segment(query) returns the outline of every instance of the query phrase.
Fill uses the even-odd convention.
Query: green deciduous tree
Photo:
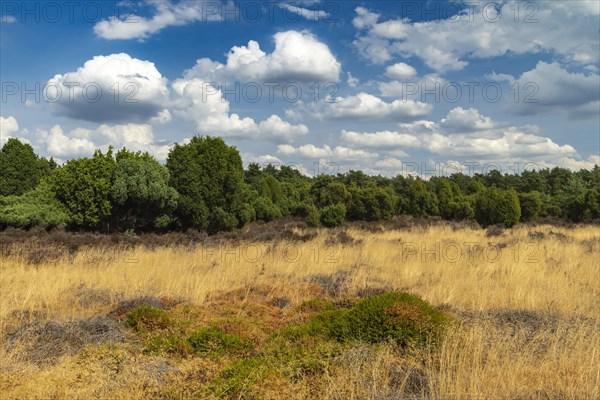
[[[16,195],[20,195],[30,190],[34,189],[42,177],[50,173],[52,169],[52,164],[48,161],[37,156],[29,144],[25,144],[14,138],[10,138],[4,145],[0,153],[0,196]]]
[[[51,180],[52,188],[57,198],[64,204],[68,211],[70,221],[74,226],[89,229],[108,228],[108,222],[111,212],[110,192],[112,184],[112,180],[116,165],[115,161],[112,155],[112,148],[105,155],[98,149],[92,158],[82,158],[69,161],[54,173]]]
[[[178,196],[177,191],[169,185],[169,173],[166,167],[160,164],[149,154],[132,153],[122,149],[117,154],[117,161],[111,191],[111,197],[113,204],[113,219],[118,229],[140,229],[165,228],[170,222],[172,213],[176,208]]]
[[[35,189],[28,192],[20,196],[12,196],[0,197],[0,227],[5,228],[9,226],[26,229],[33,226],[54,227],[65,227],[69,222],[68,213],[66,209],[55,197],[50,185],[46,180],[42,180]]]

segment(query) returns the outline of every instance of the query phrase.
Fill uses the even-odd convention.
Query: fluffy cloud
[[[57,75],[48,81],[45,97],[55,109],[57,114],[76,119],[98,122],[145,122],[151,118],[165,115],[163,110],[167,103],[169,95],[167,85],[167,79],[162,76],[153,63],[133,58],[127,54],[121,53],[107,56],[97,56],[87,62],[75,71]]]
[[[323,120],[383,121],[410,121],[418,119],[429,114],[433,108],[431,105],[411,100],[395,100],[388,103],[376,96],[362,92],[356,95],[345,97],[338,97],[334,99],[327,99],[323,102],[307,104],[300,104],[294,109],[287,110],[286,114],[292,117],[297,118],[309,117]]]
[[[460,156],[501,157],[514,157],[521,156],[528,157],[558,155],[572,155],[577,153],[571,145],[561,145],[554,143],[551,139],[522,131],[521,129],[513,127],[496,131],[486,131],[482,133],[470,134],[453,134],[446,136],[438,133],[427,136],[421,138],[423,148],[432,153],[445,155]]]
[[[0,116],[0,132],[2,137],[9,136],[19,131],[19,125],[17,121],[14,117],[11,116],[5,117]]]
[[[341,135],[344,140],[350,143],[354,146],[359,147],[382,149],[386,149],[402,147],[419,147],[421,142],[417,137],[411,134],[389,131],[383,131],[371,133],[364,132],[362,133],[343,130]]]
[[[178,79],[172,85],[175,95],[173,111],[178,115],[189,121],[193,122],[198,132],[226,137],[261,139],[268,139],[276,141],[292,141],[299,136],[305,136],[308,132],[308,128],[304,125],[294,125],[282,120],[277,114],[257,123],[253,119],[248,117],[244,118],[235,113],[230,113],[230,103],[223,98],[221,91],[208,86],[203,79]]]
[[[515,54],[553,52],[563,59],[584,65],[597,63],[599,59],[598,20],[600,7],[596,1],[558,2],[537,2],[538,10],[524,9],[522,2],[506,1],[497,11],[491,3],[475,3],[458,16],[438,15],[439,19],[426,22],[412,22],[408,19],[395,19],[379,22],[381,15],[361,7],[357,7],[354,25],[361,32],[354,42],[355,47],[361,55],[375,63],[384,63],[399,55],[404,57],[417,56],[428,66],[437,71],[460,70],[468,64],[468,57],[483,58],[500,56],[510,52]],[[515,23],[515,10],[519,10],[518,19]]]
[[[583,160],[579,160],[569,157],[562,157],[558,159],[555,163],[548,163],[543,166],[545,167],[552,168],[558,166],[569,169],[574,170],[578,170],[585,169],[589,170],[593,169],[595,165],[600,165],[600,156],[596,155],[590,155],[587,159]]]
[[[496,158],[530,157],[563,157],[577,155],[575,149],[569,145],[560,145],[554,142],[549,138],[537,135],[533,127],[502,127],[473,109],[455,108],[443,119],[438,123],[431,121],[418,121],[412,124],[401,124],[398,131],[365,132],[361,133],[349,131],[342,131],[341,136],[350,147],[363,149],[368,148],[392,151],[405,148],[420,149],[433,154],[469,157]]]
[[[260,122],[230,112],[230,104],[223,96],[222,92],[209,85],[208,80],[199,78],[189,78],[192,74],[188,71],[187,78],[181,78],[175,81],[169,86],[167,81],[151,62],[135,59],[126,54],[114,54],[109,56],[98,56],[88,61],[76,71],[56,76],[48,82],[49,89],[63,94],[56,103],[52,104],[58,114],[72,118],[104,123],[115,123],[119,126],[127,126],[122,123],[138,126],[146,126],[169,123],[172,119],[174,114],[194,123],[196,130],[200,133],[242,138],[261,138],[292,141],[296,137],[306,135],[309,129],[304,125],[293,125],[274,115]],[[94,93],[102,93],[97,102],[86,101],[85,92],[86,85],[100,88]],[[76,142],[73,148],[82,149],[83,143]],[[121,90],[115,99],[115,90],[118,86]],[[72,88],[72,100],[67,93]],[[47,97],[54,98],[51,92]]]
[[[356,7],[355,11],[357,15],[353,20],[353,24],[356,29],[362,29],[369,28],[375,25],[379,19],[380,15],[376,13],[374,13],[363,7]]]
[[[519,115],[530,115],[548,112],[561,112],[566,111],[571,118],[590,117],[597,117],[600,110],[600,87],[598,83],[600,79],[599,74],[570,73],[564,69],[557,63],[547,63],[540,60],[535,68],[522,74],[518,79],[506,74],[493,74],[489,77],[498,80],[505,80],[512,84],[516,83],[520,90],[520,101],[508,109]]]
[[[352,75],[350,71],[348,71],[347,74],[347,82],[348,86],[353,88],[357,86],[360,82],[360,80]]]
[[[225,81],[236,80],[248,82],[283,82],[287,81],[304,82],[335,82],[339,81],[341,66],[326,44],[319,41],[316,37],[309,33],[291,30],[283,32],[279,32],[274,35],[275,49],[270,55],[262,51],[258,42],[250,40],[247,46],[235,46],[228,52],[226,64],[219,63],[206,58],[199,59],[195,67],[185,73],[186,78],[200,78],[210,81]]]
[[[406,80],[414,77],[418,74],[415,68],[405,63],[401,62],[390,66],[386,67],[386,75],[393,79],[402,80]]]
[[[256,163],[262,166],[265,166],[269,164],[275,165],[276,166],[284,163],[277,157],[272,155],[256,155],[252,153],[242,153],[241,156],[245,164]]]
[[[479,111],[473,108],[465,109],[458,107],[451,110],[446,117],[440,121],[440,126],[447,131],[454,132],[471,132],[485,130],[494,128],[495,124],[492,122],[491,118],[482,116]]]
[[[73,135],[65,134],[62,128],[58,125],[54,125],[49,131],[39,130],[36,132],[38,136],[41,146],[46,154],[61,159],[85,156],[89,156],[100,146],[97,146],[90,140],[86,138],[73,137]]]
[[[96,35],[105,39],[144,39],[169,26],[180,26],[189,24],[193,22],[201,22],[222,21],[222,9],[227,6],[223,2],[194,0],[185,0],[175,3],[168,0],[146,0],[146,4],[154,8],[154,15],[150,18],[143,17],[132,13],[130,8],[125,4],[122,16],[113,16],[106,20],[99,21],[93,28]],[[227,4],[228,10],[236,7]]]
[[[435,93],[442,94],[442,89],[448,82],[443,78],[436,74],[428,74],[423,76],[413,76],[410,78],[406,77],[399,80],[394,80],[386,82],[380,82],[374,81],[373,84],[379,89],[381,96],[388,97],[400,98],[408,100],[418,100],[424,102],[434,97]],[[433,91],[434,93],[427,93],[427,91]]]
[[[75,157],[91,156],[96,149],[106,150],[110,145],[117,149],[125,147],[133,151],[147,151],[161,161],[165,161],[171,145],[166,143],[156,143],[151,125],[143,124],[126,124],[122,125],[101,125],[95,129],[89,129],[79,128],[66,132],[58,125],[53,126],[49,131],[37,130],[38,145],[47,155],[62,159],[67,159]]]
[[[310,144],[297,147],[285,144],[278,146],[278,152],[287,156],[292,155],[297,155],[308,158],[334,160],[357,160],[372,159],[378,157],[377,153],[363,151],[342,146],[337,146],[333,148],[327,145],[320,147]]]
[[[27,143],[31,142],[21,134],[27,133],[27,130],[22,130],[24,131],[20,133],[18,121],[12,116],[4,117],[0,116],[0,147],[4,145],[10,138],[18,138],[22,142]]]

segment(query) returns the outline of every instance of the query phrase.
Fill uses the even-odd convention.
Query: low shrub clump
[[[246,358],[234,362],[220,372],[217,378],[204,387],[201,391],[202,395],[208,394],[212,394],[219,398],[258,398],[252,394],[254,386],[265,379],[270,375],[275,373],[269,364],[269,360],[259,357],[255,358]]]
[[[148,305],[143,305],[133,309],[127,314],[127,318],[126,320],[127,324],[137,332],[144,333],[167,328],[170,323],[170,318],[166,311],[159,308],[152,307]]]
[[[439,334],[449,321],[447,315],[416,296],[401,292],[390,292],[366,297],[351,308],[343,308],[319,312],[302,325],[288,328],[282,333],[292,339],[297,339],[306,335],[310,336],[323,335],[328,338],[340,342],[348,342],[357,341],[373,344],[391,340],[401,347],[420,346],[435,343]]]
[[[209,327],[195,331],[188,339],[188,342],[197,353],[215,355],[221,355],[227,353],[239,354],[248,351],[252,347],[251,343],[234,334],[225,333],[213,327]]]
[[[170,334],[172,335],[164,336],[160,335],[153,338],[145,347],[144,350],[152,353],[165,353],[183,356],[186,356],[192,353],[193,349],[188,341],[175,334]]]

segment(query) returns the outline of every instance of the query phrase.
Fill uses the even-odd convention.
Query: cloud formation
[[[169,0],[147,0],[141,5],[153,7],[154,14],[149,18],[135,14],[128,3],[122,16],[114,16],[96,23],[94,27],[95,34],[101,38],[110,40],[121,39],[145,39],[170,26],[181,26],[196,22],[209,22],[222,21],[222,7],[236,8],[233,5],[218,1],[190,0],[183,0],[176,3]]]
[[[125,53],[119,53],[106,56],[97,56],[85,62],[83,66],[74,71],[56,75],[47,82],[45,98],[53,106],[56,113],[70,118],[95,122],[145,122],[162,114],[168,102],[169,94],[167,83],[167,79],[163,77],[152,62],[136,59]]]
[[[320,159],[326,159],[331,161],[344,160],[360,160],[377,158],[378,154],[376,153],[359,150],[341,146],[330,147],[329,145],[323,145],[321,148],[312,144],[308,144],[297,147],[285,144],[278,146],[278,152],[287,156],[294,155],[299,155],[307,158]]]
[[[152,126],[145,124],[131,124],[109,125],[104,124],[95,129],[76,128],[66,133],[60,125],[54,125],[49,131],[41,130],[36,131],[38,147],[42,148],[46,154],[61,159],[67,159],[75,157],[90,157],[97,148],[106,151],[110,145],[117,150],[125,146],[128,150],[148,152],[161,161],[165,161],[172,143],[156,142]]]
[[[246,46],[234,46],[229,50],[225,64],[206,58],[199,59],[194,67],[185,73],[186,78],[195,78],[200,77],[209,81],[221,82],[226,81],[261,82],[338,82],[340,78],[341,66],[326,44],[320,41],[313,35],[305,31],[290,30],[274,34],[275,47],[272,53],[268,54],[262,51],[258,42],[250,40]]]
[[[421,149],[433,154],[469,157],[476,156],[485,158],[494,157],[577,155],[575,149],[569,145],[560,145],[554,142],[549,138],[537,135],[537,128],[528,126],[524,127],[506,126],[494,122],[489,118],[481,115],[478,110],[472,108],[468,109],[457,107],[449,112],[447,116],[438,123],[431,121],[420,121],[410,124],[399,124],[400,128],[396,131],[362,132],[342,131],[341,136],[352,148],[395,149],[404,149],[408,148]]]
[[[279,7],[287,11],[302,17],[308,20],[316,21],[323,20],[331,15],[325,11],[318,8],[316,9],[311,9],[304,7],[297,6],[287,3],[280,3]]]
[[[299,103],[296,108],[287,110],[286,114],[291,117],[299,119],[308,118],[322,120],[339,120],[365,122],[372,121],[394,121],[398,122],[403,121],[412,121],[423,117],[429,114],[434,107],[428,104],[411,100],[395,100],[389,103],[376,96],[363,92],[354,95],[345,97],[329,98],[322,102],[309,104]]]
[[[175,114],[193,123],[197,133],[244,139],[266,139],[276,141],[292,141],[297,137],[308,134],[308,128],[304,125],[294,125],[282,120],[278,115],[272,115],[268,118],[257,123],[251,117],[242,117],[236,113],[230,113],[230,103],[225,100],[221,91],[210,87],[205,80],[195,78],[193,79],[178,79],[173,84],[174,96],[173,109]]]
[[[524,9],[524,3],[516,1],[509,1],[499,4],[499,9],[493,6],[498,4],[484,2],[468,4],[457,17],[441,10],[435,21],[413,22],[407,18],[382,20],[382,15],[363,7],[357,7],[353,23],[358,32],[354,45],[359,54],[372,62],[381,64],[393,60],[396,56],[407,57],[416,56],[432,69],[439,72],[460,70],[467,66],[470,58],[487,58],[505,55],[509,52],[515,54],[552,52],[563,60],[583,65],[596,64],[599,59],[598,17],[600,13],[600,5],[595,1],[559,2],[537,2],[534,9]]]
[[[504,80],[517,85],[521,92],[519,101],[508,109],[513,113],[519,115],[533,115],[551,112],[566,112],[570,118],[598,117],[600,110],[600,76],[596,73],[570,73],[556,62],[550,63],[539,61],[534,69],[524,73],[518,78],[505,74],[490,74],[491,78],[500,81]]]

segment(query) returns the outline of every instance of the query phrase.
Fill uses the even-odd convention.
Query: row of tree
[[[164,166],[147,153],[133,152],[126,149],[104,153],[98,151],[91,157],[70,160],[61,166],[35,154],[31,146],[10,138],[0,151],[0,228],[13,227],[27,228],[37,225],[49,227],[60,226],[75,230],[124,231],[155,231],[195,229],[215,232],[239,228],[254,220],[269,221],[287,216],[299,216],[305,218],[308,225],[338,226],[347,220],[382,220],[404,214],[420,217],[438,216],[447,220],[475,219],[482,227],[500,223],[510,227],[519,222],[533,221],[540,217],[553,216],[579,222],[600,220],[600,166],[576,172],[561,168],[502,175],[497,171],[471,176],[456,174],[446,177],[433,177],[426,181],[400,175],[393,178],[367,175],[360,171],[353,171],[335,176],[323,175],[311,178],[290,167],[261,166],[252,163],[245,171],[239,152],[218,137],[194,137],[188,144],[173,146]]]

